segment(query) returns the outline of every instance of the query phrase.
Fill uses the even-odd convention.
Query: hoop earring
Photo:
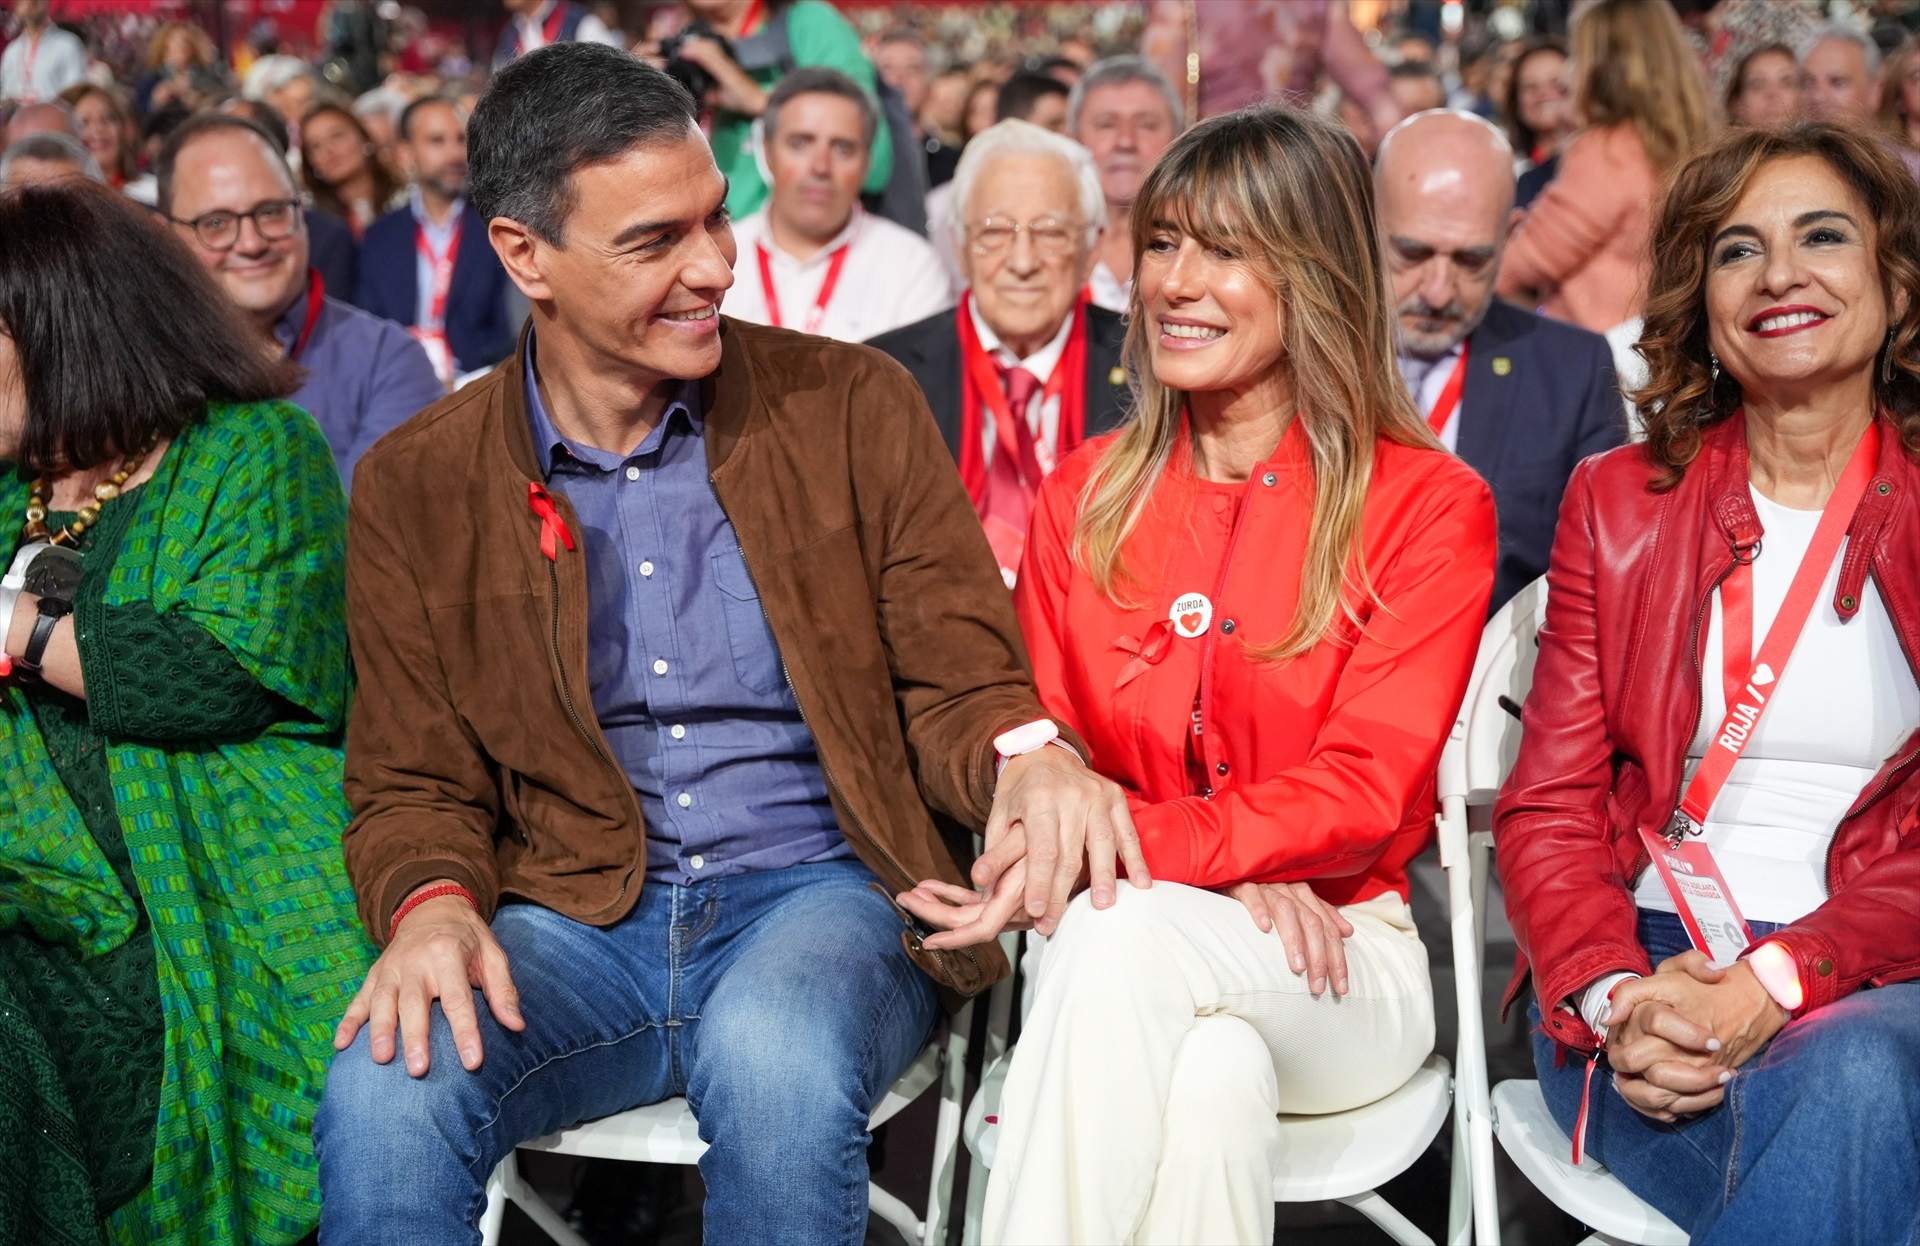
[[[1709,356],[1711,379],[1712,386],[1716,388],[1721,374],[1720,364],[1716,354],[1710,351]]]

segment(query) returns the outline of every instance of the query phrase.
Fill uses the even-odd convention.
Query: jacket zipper
[[[1683,737],[1678,756],[1678,777],[1671,804],[1674,811],[1679,808],[1685,789],[1687,751],[1704,715],[1704,695],[1702,691],[1703,669],[1700,652],[1700,643],[1714,594],[1738,565],[1737,546],[1736,557],[1724,567],[1709,586],[1697,609],[1688,649],[1694,675],[1690,685],[1697,704],[1691,727]],[[1635,887],[1652,858],[1641,841],[1630,877],[1629,888]]]
[[[866,828],[852,802],[848,800],[822,755],[819,759],[820,769],[830,791],[847,811],[856,831],[896,872],[896,877],[908,880],[907,885],[911,886],[917,883],[894,855]],[[919,931],[909,926],[914,945],[934,958],[947,985],[956,990],[961,989],[948,966],[943,950],[924,948]],[[803,723],[813,735],[810,721],[792,679],[783,654],[781,660],[782,674]],[[976,982],[983,974],[977,956],[969,949],[954,949],[958,954],[966,958],[974,968]],[[740,555],[758,594],[758,580],[742,543]],[[725,507],[719,496],[716,482],[709,475],[709,485],[724,514]]]

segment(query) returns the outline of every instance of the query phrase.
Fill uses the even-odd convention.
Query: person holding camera
[[[661,67],[685,86],[708,111],[709,137],[717,165],[730,182],[726,208],[735,219],[742,219],[764,207],[770,189],[753,148],[752,129],[765,110],[770,92],[782,76],[796,68],[817,66],[839,70],[877,99],[878,81],[874,68],[861,50],[858,34],[827,0],[681,0],[682,26],[659,41],[638,46],[636,52]],[[877,196],[889,186],[894,164],[890,128],[883,110],[870,142],[870,164],[861,191]]]

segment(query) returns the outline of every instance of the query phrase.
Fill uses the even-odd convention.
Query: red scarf
[[[1013,419],[993,356],[982,347],[972,319],[972,295],[968,291],[955,313],[961,356],[962,383],[959,470],[972,502],[983,517],[989,471],[981,448],[985,415],[989,410],[996,422]],[[1086,403],[1086,293],[1082,291],[1072,311],[1072,328],[1044,392],[1048,396],[1058,393],[1060,402],[1053,462],[1061,462],[1084,439]],[[996,453],[1004,449],[1004,438]]]

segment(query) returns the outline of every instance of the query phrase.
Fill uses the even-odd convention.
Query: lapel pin
[[[1177,598],[1168,614],[1176,633],[1183,638],[1196,639],[1207,631],[1212,621],[1213,605],[1203,593],[1187,593]]]
[[[1504,377],[1509,375],[1512,370],[1512,364],[1510,358],[1503,356],[1492,359],[1492,370],[1496,376]]]
[[[1127,383],[1127,374],[1123,366],[1115,366],[1109,371],[1108,380],[1110,386],[1121,387]]]

